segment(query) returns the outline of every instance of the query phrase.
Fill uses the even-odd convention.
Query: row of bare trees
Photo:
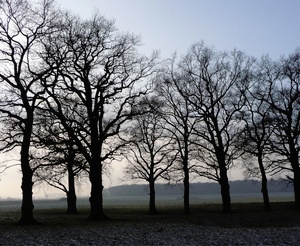
[[[187,215],[190,211],[189,204],[189,188],[190,176],[197,177],[204,177],[218,182],[220,186],[224,212],[231,212],[231,202],[228,178],[228,170],[234,166],[244,169],[247,175],[260,179],[262,183],[261,190],[266,211],[271,211],[267,183],[267,178],[279,174],[280,178],[285,178],[293,184],[295,197],[296,209],[300,209],[299,196],[299,146],[300,114],[299,110],[300,102],[300,50],[298,49],[288,57],[273,61],[267,56],[257,60],[239,51],[221,52],[207,46],[202,42],[192,46],[184,57],[169,59],[155,79],[155,89],[150,104],[154,99],[153,110],[147,117],[143,116],[139,117],[132,130],[137,146],[132,150],[133,154],[126,172],[132,178],[144,179],[149,182],[150,187],[159,174],[161,178],[169,180],[183,181],[184,187],[184,210]],[[156,212],[155,207],[150,202],[150,213]],[[162,158],[161,154],[169,154],[168,158]],[[150,199],[153,193],[150,188]]]
[[[91,186],[90,201],[90,220],[101,220],[106,218],[103,208],[103,174],[113,161],[127,160],[128,165],[124,172],[131,178],[145,179],[149,184],[150,194],[149,213],[155,214],[155,180],[160,179],[184,181],[184,212],[190,214],[189,197],[189,185],[191,177],[205,177],[216,181],[220,184],[224,212],[231,212],[230,190],[227,172],[232,165],[243,165],[251,175],[258,175],[262,181],[262,189],[266,211],[271,209],[268,199],[267,182],[268,174],[285,173],[294,186],[296,207],[300,211],[299,129],[300,81],[300,50],[276,62],[265,56],[258,61],[237,50],[230,52],[220,52],[206,46],[203,42],[193,45],[186,55],[159,63],[156,53],[149,57],[140,55],[137,50],[140,44],[139,38],[132,34],[122,33],[117,30],[114,23],[97,14],[85,20],[56,8],[53,0],[43,0],[37,6],[26,0],[2,0],[0,7],[0,83],[1,151],[9,151],[16,148],[20,150],[20,162],[22,174],[22,209],[21,224],[36,223],[33,214],[32,188],[34,180],[41,180],[66,192],[68,200],[68,213],[77,212],[76,205],[75,180],[88,175]]]

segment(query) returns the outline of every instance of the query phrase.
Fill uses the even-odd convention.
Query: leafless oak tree
[[[156,55],[150,58],[139,56],[136,49],[139,45],[139,39],[131,34],[121,34],[115,30],[114,23],[97,14],[90,19],[83,21],[74,16],[66,15],[61,33],[51,38],[48,43],[48,52],[45,56],[45,61],[50,64],[60,64],[59,68],[53,74],[52,81],[47,82],[53,86],[46,91],[49,97],[46,101],[49,109],[56,116],[72,138],[78,149],[85,158],[89,166],[89,177],[91,184],[91,193],[90,200],[91,210],[89,218],[93,220],[101,220],[106,218],[103,208],[103,184],[102,177],[104,164],[113,160],[125,145],[119,137],[122,133],[124,124],[135,115],[135,105],[137,100],[147,92],[148,88],[146,80],[154,71]],[[66,117],[63,108],[68,107],[68,100],[74,100],[78,102],[77,106],[74,106],[73,111],[82,121]]]
[[[164,103],[162,106],[163,116],[166,123],[165,127],[169,133],[166,137],[172,138],[176,145],[175,145],[179,153],[177,164],[178,168],[173,168],[173,174],[176,180],[183,180],[184,190],[184,211],[186,215],[190,213],[189,195],[190,181],[191,174],[195,172],[196,166],[195,160],[192,160],[193,152],[195,150],[195,146],[191,140],[197,120],[194,116],[195,116],[194,110],[186,96],[182,92],[182,88],[186,86],[185,80],[176,70],[175,57],[172,58],[164,68],[162,75],[158,77],[156,90],[159,96]],[[175,174],[177,170],[179,171],[179,175]]]
[[[53,28],[56,19],[56,15],[53,11],[53,0],[40,1],[38,5],[32,5],[28,0],[2,0],[0,6],[0,82],[1,90],[0,107],[1,119],[5,126],[5,131],[2,135],[2,149],[9,150],[20,146],[22,178],[22,215],[19,224],[31,224],[36,222],[33,216],[32,188],[33,184],[32,180],[33,170],[30,163],[30,154],[32,130],[34,126],[34,112],[39,102],[39,97],[46,91],[41,85],[48,72],[48,68],[41,66],[39,56],[41,49],[40,43],[44,36],[54,31]]]
[[[265,95],[261,95],[261,99],[270,105],[274,115],[277,115],[273,122],[274,128],[273,137],[271,143],[272,151],[281,156],[281,159],[276,160],[273,165],[273,169],[279,171],[287,172],[287,177],[293,182],[296,208],[300,211],[300,169],[299,158],[300,146],[299,147],[300,128],[300,49],[296,49],[289,57],[283,58],[279,61],[275,62],[268,58],[264,59],[261,63],[260,68],[260,77],[259,82],[267,84],[267,98]]]
[[[174,146],[174,140],[167,136],[168,132],[165,125],[165,122],[159,109],[157,109],[138,116],[131,126],[129,131],[131,144],[129,148],[130,152],[126,156],[128,164],[125,170],[127,176],[132,179],[138,179],[147,181],[149,184],[149,193],[150,197],[149,206],[149,214],[153,215],[157,213],[155,202],[155,182],[159,179],[163,179],[170,180],[170,169],[176,160],[178,152]]]
[[[241,52],[235,50],[231,52],[217,52],[212,49],[205,46],[204,43],[199,43],[192,46],[189,52],[182,60],[179,66],[180,72],[185,80],[185,86],[181,87],[182,94],[184,94],[198,116],[197,126],[195,128],[195,138],[194,142],[198,147],[199,152],[198,159],[203,165],[199,170],[199,174],[206,177],[217,181],[220,185],[224,212],[231,212],[231,205],[230,190],[227,171],[235,159],[239,157],[240,151],[235,144],[240,130],[239,128],[241,120],[241,110],[245,103],[244,92],[248,85],[249,72],[252,65],[253,61]]]

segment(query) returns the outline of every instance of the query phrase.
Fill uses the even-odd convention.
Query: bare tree
[[[52,88],[47,90],[48,95],[47,106],[60,122],[74,141],[79,151],[85,158],[89,166],[89,177],[91,184],[91,193],[90,200],[91,210],[89,218],[93,220],[102,220],[106,218],[103,208],[103,186],[102,177],[104,164],[110,162],[119,155],[124,144],[119,137],[122,133],[124,124],[135,115],[134,107],[136,100],[148,90],[146,79],[153,73],[155,64],[155,55],[149,58],[138,55],[136,49],[139,44],[139,40],[136,36],[129,34],[120,35],[115,29],[114,23],[97,14],[89,20],[84,21],[66,14],[63,29],[58,37],[53,37],[48,43],[48,51],[44,60],[50,64],[61,64],[60,68],[55,71],[52,78]],[[68,107],[68,99],[74,99],[78,101],[78,105],[72,109],[82,121],[66,117],[63,108]],[[72,130],[76,127],[76,133]]]
[[[41,1],[39,5],[32,5],[26,0],[2,0],[0,6],[0,76],[1,92],[0,105],[1,119],[5,126],[2,136],[3,149],[7,151],[15,148],[20,147],[21,160],[20,161],[22,173],[22,215],[19,224],[32,224],[36,222],[33,216],[32,188],[33,184],[32,180],[33,170],[30,164],[30,148],[32,132],[34,125],[34,111],[39,102],[40,95],[44,93],[44,88],[39,84],[48,72],[48,68],[40,65],[39,53],[41,48],[40,43],[44,36],[53,31],[53,24],[56,17],[53,11],[53,1],[49,0]]]
[[[274,126],[273,136],[271,140],[272,151],[282,157],[273,162],[273,168],[275,172],[287,172],[287,178],[293,182],[296,208],[300,211],[300,177],[299,154],[300,148],[299,144],[300,124],[300,74],[300,50],[299,48],[287,58],[283,58],[278,62],[274,62],[268,58],[262,59],[260,67],[260,77],[259,82],[268,84],[267,85],[268,96],[261,95],[261,99],[268,103],[276,117],[273,122]]]
[[[238,146],[244,150],[245,152],[243,160],[247,175],[260,178],[262,182],[261,187],[261,191],[263,195],[264,207],[265,211],[271,211],[271,206],[270,206],[267,181],[267,173],[270,172],[272,164],[271,157],[272,153],[270,149],[270,141],[273,130],[273,125],[272,123],[275,117],[270,109],[270,106],[263,100],[256,97],[267,91],[266,88],[255,80],[251,87],[246,92],[246,101],[244,109],[242,110],[244,115],[243,119],[244,123],[244,128],[240,134],[241,142],[237,142]],[[252,159],[256,158],[257,162]]]
[[[173,138],[179,152],[178,162],[178,169],[183,180],[184,188],[184,211],[186,215],[190,213],[189,195],[190,181],[190,175],[195,171],[195,163],[192,159],[193,145],[191,139],[197,119],[194,116],[194,111],[187,98],[182,93],[181,88],[185,87],[185,82],[176,71],[175,67],[175,56],[170,62],[163,72],[163,74],[157,81],[157,91],[161,99],[164,103],[162,106],[163,112],[162,112],[164,119],[166,122],[166,128],[169,133],[167,136]]]
[[[45,182],[49,185],[66,193],[67,199],[67,213],[73,214],[77,212],[76,200],[77,201],[75,186],[75,180],[79,180],[80,176],[88,173],[86,161],[81,154],[66,130],[52,114],[46,110],[37,110],[37,120],[39,124],[36,126],[33,132],[33,138],[32,143],[36,150],[34,154],[37,168],[34,174],[35,179],[35,183],[40,182]],[[70,117],[74,112],[66,110],[64,113]],[[76,133],[76,128],[72,130]]]
[[[202,164],[198,174],[214,180],[220,183],[223,206],[223,212],[227,213],[231,211],[231,206],[230,189],[228,179],[227,171],[234,160],[238,158],[240,154],[240,150],[234,144],[240,131],[241,117],[241,110],[245,103],[244,93],[243,92],[248,85],[249,72],[253,61],[241,52],[235,50],[232,52],[217,52],[212,49],[207,47],[202,42],[192,46],[188,53],[182,60],[179,66],[180,72],[186,83],[185,87],[180,88],[182,92],[197,113],[198,121],[195,130],[195,139],[194,143],[198,145],[199,154],[198,159]]]
[[[155,183],[157,179],[163,179],[170,180],[169,172],[171,167],[177,158],[177,152],[174,148],[174,143],[173,139],[167,137],[167,131],[165,127],[165,123],[161,114],[154,110],[153,112],[144,114],[138,116],[135,123],[133,123],[130,131],[131,139],[131,145],[129,154],[126,157],[128,161],[128,165],[125,170],[127,176],[133,179],[139,179],[147,181],[149,184],[149,193],[150,197],[149,206],[149,215],[157,214],[155,203]]]

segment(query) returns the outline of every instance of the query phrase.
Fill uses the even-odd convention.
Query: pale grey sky
[[[57,0],[58,5],[80,15],[84,18],[88,18],[96,10],[109,19],[114,19],[119,30],[126,31],[141,35],[144,46],[142,50],[147,53],[153,50],[160,50],[162,58],[168,58],[175,50],[180,54],[185,53],[191,44],[202,40],[208,45],[212,45],[221,50],[229,50],[236,48],[256,57],[267,53],[274,58],[291,53],[296,47],[300,46],[300,33],[299,29],[300,19],[300,1],[296,0]]]
[[[144,45],[140,48],[141,53],[149,54],[154,50],[161,50],[161,58],[169,58],[176,50],[178,54],[184,54],[192,43],[203,41],[208,45],[213,46],[218,50],[230,50],[236,48],[258,58],[266,53],[276,59],[283,55],[287,55],[294,51],[300,44],[300,0],[294,0],[56,0],[58,5],[75,13],[80,15],[84,18],[89,18],[97,9],[105,18],[116,20],[116,27],[121,31],[134,33],[141,36]],[[16,168],[0,176],[0,197],[21,197],[21,177]],[[115,168],[112,179],[105,181],[105,187],[119,184],[119,179],[122,175],[121,169]],[[34,196],[43,196],[47,191],[43,192],[43,188],[34,189]],[[17,151],[8,158],[18,158],[19,152]],[[238,178],[233,173],[232,178]],[[88,195],[88,190],[83,194]]]

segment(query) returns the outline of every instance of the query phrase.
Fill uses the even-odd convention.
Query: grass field
[[[87,220],[89,213],[89,203],[84,199],[78,201],[78,214],[74,215],[66,214],[65,200],[35,201],[36,207],[34,211],[35,217],[40,224],[32,226],[20,226],[16,224],[20,215],[20,201],[0,201],[0,245],[102,245],[235,245],[300,245],[300,212],[295,210],[294,202],[280,201],[272,201],[273,212],[264,212],[262,202],[248,202],[244,199],[239,202],[232,202],[233,213],[229,214],[222,214],[222,205],[218,202],[197,203],[194,199],[191,205],[191,215],[184,215],[183,208],[181,199],[174,201],[160,200],[157,204],[158,215],[149,216],[147,203],[141,198],[136,198],[129,202],[122,199],[106,199],[104,206],[106,215],[111,219],[97,222]]]
[[[260,194],[241,194],[232,196],[232,205],[233,213],[223,215],[220,197],[211,195],[191,196],[191,214],[186,216],[183,212],[183,197],[171,196],[157,196],[157,209],[160,215],[148,216],[148,197],[104,197],[104,209],[106,214],[111,219],[97,222],[87,220],[89,213],[89,205],[88,198],[78,198],[78,214],[74,215],[66,214],[66,199],[40,200],[34,200],[34,215],[39,224],[32,226],[23,226],[17,225],[20,215],[21,201],[4,200],[0,201],[0,245],[14,246],[41,245],[70,245],[74,246],[91,245],[213,245],[300,245],[300,212],[295,210],[292,194],[272,194],[271,199],[272,212],[264,212]]]
[[[300,226],[300,212],[295,210],[293,202],[284,201],[271,203],[273,212],[264,212],[262,202],[249,202],[242,200],[244,202],[232,202],[233,214],[222,214],[222,206],[219,202],[213,203],[197,203],[193,202],[191,205],[191,214],[186,216],[183,212],[183,206],[181,201],[172,202],[168,201],[161,201],[157,203],[158,215],[152,216],[148,216],[148,204],[141,200],[129,203],[122,200],[113,202],[112,200],[105,203],[105,213],[110,217],[109,221],[93,223],[113,223],[122,221],[138,223],[154,223],[158,221],[166,223],[189,223],[194,224],[229,228],[240,227],[285,227]],[[92,222],[87,221],[89,210],[89,205],[87,201],[79,200],[78,205],[78,209],[79,213],[75,215],[66,214],[65,201],[53,200],[49,201],[42,201],[36,202],[35,212],[35,218],[45,226],[72,226],[91,225]],[[20,215],[20,201],[0,201],[0,231],[15,226],[15,222],[17,222]]]

